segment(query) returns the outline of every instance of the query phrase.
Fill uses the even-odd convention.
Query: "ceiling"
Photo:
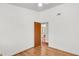
[[[64,3],[43,3],[43,6],[41,7],[38,6],[38,3],[10,3],[8,4],[14,5],[20,7],[26,8],[36,11],[40,12],[38,11],[43,11],[57,6],[62,4]]]

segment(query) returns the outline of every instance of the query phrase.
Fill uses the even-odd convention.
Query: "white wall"
[[[49,26],[49,40],[48,38],[49,42],[49,47],[55,48],[66,51],[76,54],[78,54],[79,56],[79,4],[75,3],[77,4],[70,3],[72,4],[63,4],[53,8],[40,13],[40,19],[44,21],[45,21],[45,20],[49,22],[48,24]],[[61,13],[61,15],[57,15],[57,13]]]
[[[36,20],[38,16],[37,17],[37,12],[29,10],[30,9],[26,9],[22,8],[7,4],[0,4],[0,51],[2,55],[11,55],[16,54],[16,53],[32,47],[34,46],[34,33],[33,35],[34,29],[33,24],[34,20]]]
[[[48,22],[49,30],[48,28],[49,40],[48,38],[49,42],[49,47],[52,47],[67,51],[72,53],[77,54],[79,55],[79,35],[78,37],[79,33],[79,15],[78,17],[79,13],[79,4],[75,3],[77,4],[63,4],[48,10],[41,12],[38,14],[37,12],[27,9],[14,6],[6,4],[0,4],[0,50],[3,55],[12,55],[20,51],[22,51],[29,48],[34,46],[34,27],[33,24],[34,26],[33,22],[35,21],[40,22]],[[62,14],[58,16],[57,13],[61,13]]]

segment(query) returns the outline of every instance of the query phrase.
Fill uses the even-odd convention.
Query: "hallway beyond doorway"
[[[47,43],[48,45],[48,22],[44,22],[42,23],[38,22],[34,22],[34,47],[42,46],[42,43]]]

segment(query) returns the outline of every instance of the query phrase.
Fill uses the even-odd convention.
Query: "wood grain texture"
[[[42,44],[41,48],[40,46],[38,47],[29,49],[15,55],[18,56],[77,56],[77,55],[63,51],[53,48],[50,48],[46,45],[48,44]]]
[[[34,40],[35,42],[34,43],[35,47],[41,46],[41,23],[35,22],[34,23]]]

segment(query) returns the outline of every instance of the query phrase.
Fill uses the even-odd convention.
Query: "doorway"
[[[48,22],[43,22],[45,23],[41,23],[41,47],[49,46],[48,45]]]
[[[40,46],[41,47],[48,46],[48,22],[41,23],[39,22],[34,22],[34,47],[39,47]]]
[[[42,46],[41,45],[41,23],[37,22],[34,22],[34,47]]]

